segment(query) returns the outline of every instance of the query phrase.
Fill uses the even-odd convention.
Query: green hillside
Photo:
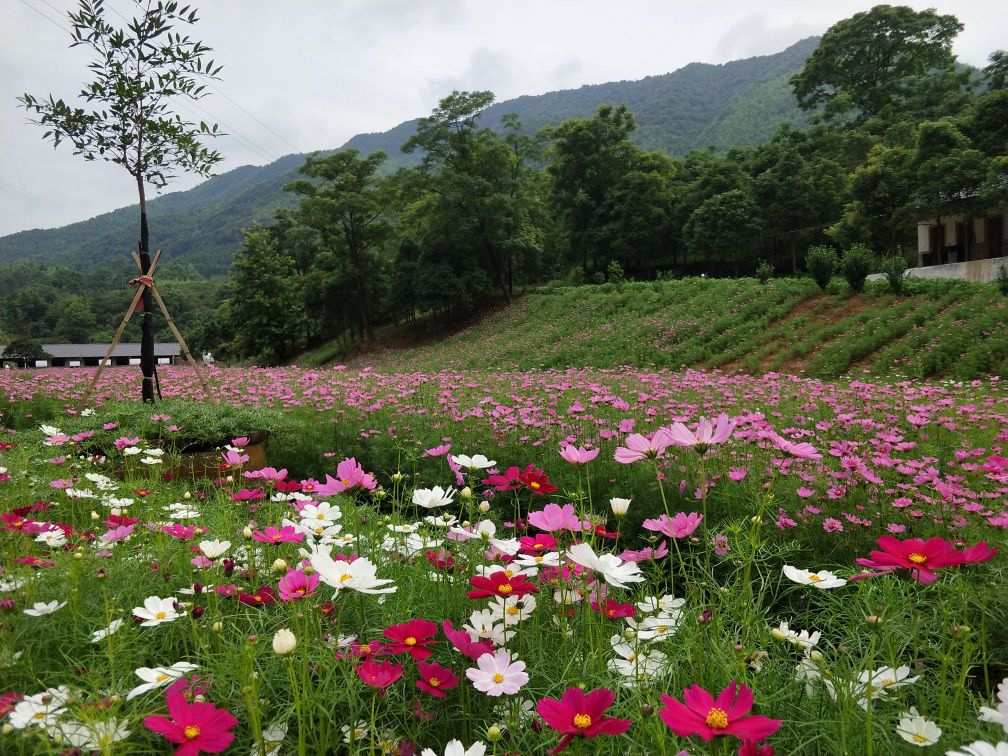
[[[485,111],[482,122],[495,127],[504,114],[517,113],[530,133],[568,118],[592,115],[601,103],[626,103],[639,122],[633,139],[643,147],[680,155],[696,148],[756,145],[768,139],[780,123],[805,124],[787,82],[819,43],[817,38],[808,38],[779,53],[716,65],[694,63],[668,74],[518,98],[496,104]],[[304,155],[289,155],[264,167],[243,166],[211,179],[189,191],[166,194],[148,201],[152,248],[164,248],[174,259],[193,264],[205,276],[226,273],[241,242],[241,229],[256,221],[269,221],[277,208],[294,206],[294,199],[281,188],[296,177]],[[0,238],[0,264],[23,260],[82,269],[105,266],[122,267],[125,252],[136,240],[138,210],[131,206],[57,229],[26,231]],[[419,162],[418,154],[404,155],[399,149],[415,131],[415,119],[381,133],[356,135],[343,146],[367,153],[383,149],[390,157],[386,170]]]
[[[583,367],[699,367],[757,374],[773,371],[833,378],[843,375],[970,378],[1008,372],[1008,300],[993,286],[957,281],[908,281],[908,294],[894,296],[882,282],[870,284],[865,293],[854,296],[836,280],[824,295],[810,279],[777,279],[764,286],[753,279],[693,279],[545,289],[528,294],[460,332],[415,348],[389,348],[410,343],[410,337],[430,338],[422,332],[386,331],[377,351],[356,357],[353,364],[390,372],[429,371],[507,366],[513,369]]]

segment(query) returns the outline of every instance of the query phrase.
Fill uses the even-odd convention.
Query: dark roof
[[[42,348],[54,358],[63,359],[86,358],[102,358],[108,348],[109,344],[41,344]],[[133,357],[140,358],[141,343],[119,343],[113,351],[110,357],[121,357],[126,358]],[[171,357],[180,355],[180,346],[176,343],[154,343],[154,357]],[[6,345],[0,345],[0,355],[4,350]]]

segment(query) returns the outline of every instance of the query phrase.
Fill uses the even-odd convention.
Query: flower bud
[[[272,567],[273,571],[277,573],[281,573],[285,572],[287,568],[287,564],[285,560],[278,558],[273,562]]]
[[[484,500],[480,502],[479,506],[479,510],[481,513],[485,513],[489,512],[491,507],[489,502]]]
[[[809,652],[809,658],[814,662],[818,664],[824,660],[824,656],[819,650],[814,649]]]
[[[782,641],[786,640],[786,636],[779,628],[775,628],[771,630],[771,635],[774,639],[778,641]]]
[[[223,628],[223,625],[221,621],[215,621],[211,627],[214,632],[221,632]]]
[[[243,536],[250,539],[253,535],[253,531],[251,527],[245,526],[242,531]]]
[[[197,606],[192,609],[191,614],[194,619],[198,619],[202,617],[205,612],[205,607],[201,606]]]
[[[188,491],[187,491],[183,493],[183,499],[187,499],[185,500],[191,499],[192,494]]]
[[[5,723],[0,730],[5,735],[9,735],[14,731],[14,727],[9,723]]]
[[[97,521],[100,519],[100,515],[95,511],[91,511],[90,516],[92,521]]]
[[[391,480],[397,483],[402,480],[404,476],[400,471],[397,471],[391,475]]]
[[[469,486],[465,486],[459,493],[460,497],[464,499],[468,499],[472,498],[473,494],[472,490]]]
[[[614,497],[610,499],[609,505],[615,517],[622,517],[626,515],[631,503],[631,499]]]
[[[486,732],[486,739],[492,743],[499,741],[502,736],[502,731],[500,727],[496,725],[491,725]]]
[[[283,628],[275,633],[272,642],[272,646],[275,653],[279,655],[284,655],[290,653],[296,648],[297,642],[295,635],[289,629]]]
[[[750,522],[753,524],[759,524],[762,522],[762,518],[758,515],[755,515],[750,518]]]

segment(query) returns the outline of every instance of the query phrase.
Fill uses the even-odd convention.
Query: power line
[[[20,0],[23,4],[48,21],[64,31],[70,33],[70,30],[58,22],[52,19],[44,13],[35,7],[27,0]]]

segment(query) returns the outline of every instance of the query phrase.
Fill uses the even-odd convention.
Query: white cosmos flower
[[[462,455],[452,455],[452,460],[460,467],[472,471],[487,469],[496,465],[496,461],[490,460],[483,454],[477,454],[472,456]]]
[[[268,756],[279,753],[280,748],[287,735],[288,727],[286,720],[272,724],[262,732],[263,747],[261,750],[258,744],[254,745],[249,756]]]
[[[665,654],[655,649],[642,652],[623,642],[616,642],[621,636],[613,636],[612,642],[613,650],[618,655],[608,661],[608,668],[625,678],[622,684],[626,687],[636,687],[641,684],[649,682],[656,677],[664,675],[668,670],[668,661]]]
[[[308,527],[313,527],[320,526],[327,527],[333,524],[342,517],[342,513],[339,507],[328,502],[313,502],[304,505],[300,511],[300,516],[303,523]]]
[[[531,617],[537,605],[535,596],[531,594],[520,598],[496,596],[489,604],[489,608],[497,620],[503,621],[505,625],[513,625]]]
[[[461,741],[454,739],[447,743],[443,756],[484,756],[486,752],[486,745],[481,741],[477,741],[473,745],[466,749]],[[439,756],[436,752],[429,748],[425,748],[421,753],[421,756]]]
[[[526,568],[531,568],[556,567],[560,567],[560,554],[557,552],[544,552],[533,554],[523,554],[510,564]]]
[[[624,562],[617,556],[610,554],[597,554],[588,543],[580,543],[568,548],[568,555],[571,560],[578,564],[601,574],[608,584],[621,588],[627,588],[628,583],[642,582],[646,579],[635,562]]]
[[[171,597],[163,598],[156,596],[150,596],[144,600],[143,606],[133,608],[132,614],[143,619],[141,626],[154,626],[164,623],[173,621],[180,616],[175,607],[175,599]]]
[[[57,688],[50,688],[41,693],[26,697],[16,705],[8,716],[8,723],[16,729],[23,729],[29,726],[47,727],[56,721],[60,715],[66,711],[65,705],[69,697],[69,689],[63,685]]]
[[[120,630],[124,623],[124,619],[118,618],[120,619],[114,619],[107,628],[102,628],[92,633],[91,643],[97,643],[105,639]]]
[[[631,499],[614,497],[610,499],[610,507],[613,513],[617,517],[625,516],[631,503]]]
[[[157,667],[153,668],[143,667],[136,669],[135,673],[143,682],[128,693],[126,699],[130,700],[149,691],[163,686],[197,669],[198,666],[184,661],[180,661],[168,667]]]
[[[853,692],[858,696],[858,705],[866,709],[868,700],[884,696],[890,691],[916,682],[920,677],[911,675],[909,666],[904,665],[897,668],[889,667],[881,667],[875,670],[865,670],[860,673],[857,684]]]
[[[66,605],[66,601],[60,602],[55,600],[50,602],[35,602],[32,609],[25,609],[24,614],[38,617],[51,614]]]
[[[142,463],[148,465],[153,465],[162,464],[163,460],[159,457],[146,456],[140,459]]]
[[[130,446],[123,449],[123,454],[129,456],[133,456],[141,454],[142,450],[136,446]]]
[[[379,594],[396,592],[397,588],[390,579],[377,579],[376,574],[377,567],[366,557],[360,557],[352,562],[344,560],[334,560],[327,550],[312,550],[309,561],[319,575],[321,581],[335,589],[335,595],[344,589],[356,590],[363,593]]]
[[[110,496],[103,499],[105,506],[112,508],[125,509],[132,505],[135,500],[131,498],[119,498]]]
[[[981,707],[979,711],[979,719],[986,722],[1000,724],[1007,734],[1008,732],[1008,678],[1005,678],[999,685],[997,689],[997,698],[999,702],[996,708],[985,707]]]
[[[647,614],[655,612],[669,613],[675,610],[679,610],[685,605],[685,599],[681,598],[676,598],[669,594],[659,597],[646,597],[635,605],[642,613]]]
[[[463,628],[467,631],[473,641],[490,640],[496,645],[503,645],[505,640],[504,625],[492,609],[488,608],[483,610],[473,611],[468,624],[463,624]]]
[[[341,727],[344,743],[349,744],[356,743],[364,740],[367,736],[369,730],[367,721],[361,720],[355,726],[343,725]]]
[[[1001,742],[994,744],[984,741],[976,741],[966,746],[961,746],[959,750],[951,751],[946,751],[946,756],[1008,756],[1008,742]]]
[[[231,541],[209,540],[203,540],[198,543],[201,552],[209,559],[215,559],[227,552],[231,545]]]
[[[927,747],[937,742],[941,735],[942,731],[933,721],[920,715],[916,708],[911,707],[908,713],[903,716],[899,721],[897,729],[898,734],[907,742],[920,747]]]
[[[424,522],[435,527],[446,527],[450,528],[459,522],[455,516],[448,513],[443,513],[440,515],[429,515],[424,518]]]
[[[825,570],[814,572],[794,567],[790,565],[785,565],[782,570],[783,574],[795,583],[812,586],[821,589],[829,589],[844,586],[848,581],[838,577],[833,573]]]
[[[61,430],[53,426],[43,424],[39,426],[44,435],[49,437],[59,435],[61,435]]]
[[[96,498],[97,494],[89,489],[72,488],[64,489],[64,494],[73,499],[89,499]]]
[[[807,630],[796,631],[790,628],[788,622],[781,622],[776,632],[780,636],[786,641],[802,648],[810,648],[816,646],[821,637],[821,631],[816,631],[810,634]]]
[[[458,492],[453,488],[444,489],[439,486],[436,486],[431,489],[417,489],[413,491],[412,504],[428,509],[450,505],[453,501],[453,497]]]
[[[128,738],[131,733],[125,721],[113,719],[85,722],[74,720],[65,720],[53,723],[46,728],[50,735],[54,737],[58,735],[63,739],[64,743],[75,748],[91,751],[105,750],[114,743]]]

